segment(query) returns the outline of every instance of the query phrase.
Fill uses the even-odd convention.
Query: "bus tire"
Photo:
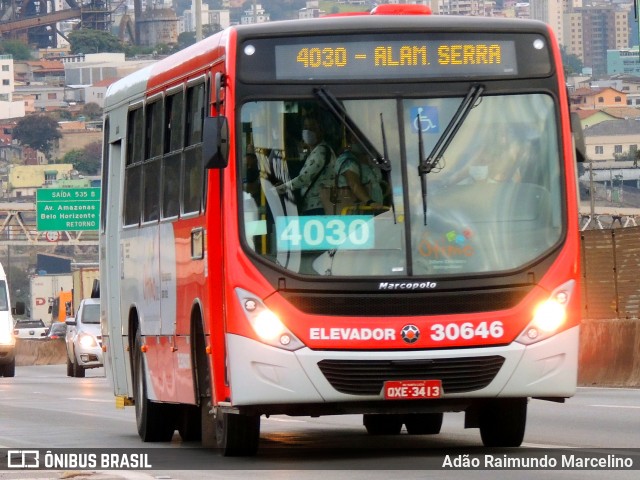
[[[193,369],[196,373],[196,395],[199,405],[198,412],[199,416],[198,421],[201,444],[203,448],[213,448],[217,447],[215,420],[212,407],[212,390],[211,386],[212,382],[208,358],[206,351],[206,341],[202,325],[201,317],[198,313],[192,324],[192,333],[194,350],[192,354],[194,362]]]
[[[148,399],[145,372],[141,349],[142,342],[140,333],[137,331],[135,341],[134,364],[135,368],[134,385],[134,391],[136,422],[138,433],[143,442],[166,442],[171,441],[175,428],[172,405],[165,404],[154,402]]]
[[[403,418],[401,415],[385,414],[363,414],[363,424],[370,435],[396,435],[400,433],[403,423]]]
[[[200,414],[201,415],[199,406],[187,405],[180,405],[179,416],[178,431],[183,441],[200,441],[202,437],[201,422]]]
[[[221,452],[225,456],[252,456],[256,454],[258,449],[260,433],[260,416],[256,415],[247,415],[224,412],[216,408],[215,424],[217,445]]]
[[[519,447],[523,442],[526,424],[527,408],[527,398],[507,398],[492,400],[480,407],[478,414],[478,423],[482,440],[484,446],[489,447]]]
[[[440,432],[443,420],[443,413],[427,413],[423,414],[409,414],[404,416],[404,422],[408,434],[413,435],[440,434]]]

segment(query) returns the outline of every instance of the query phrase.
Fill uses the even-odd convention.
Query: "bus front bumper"
[[[305,348],[291,352],[268,346],[248,338],[231,334],[227,336],[229,374],[231,391],[231,404],[235,407],[251,406],[266,413],[304,412],[304,405],[344,405],[350,402],[360,403],[385,402],[382,385],[379,391],[354,394],[344,392],[359,388],[356,381],[345,388],[336,379],[324,374],[319,364],[328,361],[345,368],[344,374],[351,379],[350,362],[357,361],[359,368],[371,361],[372,373],[380,363],[413,364],[434,362],[440,365],[473,359],[486,360],[500,358],[504,359],[496,374],[481,387],[455,392],[447,392],[447,382],[443,380],[443,395],[433,404],[445,412],[449,403],[451,410],[458,410],[465,400],[501,397],[527,397],[568,398],[575,393],[577,383],[579,327],[575,327],[538,343],[527,346],[514,342],[506,346],[439,350],[394,351],[315,351]],[[425,374],[422,380],[439,379]]]

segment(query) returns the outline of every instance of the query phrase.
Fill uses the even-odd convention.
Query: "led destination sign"
[[[464,41],[448,40],[444,41],[430,40],[394,40],[392,41],[363,41],[275,45],[275,75],[278,80],[356,78],[361,79],[446,77],[485,76],[514,76],[518,74],[515,41],[469,40]]]

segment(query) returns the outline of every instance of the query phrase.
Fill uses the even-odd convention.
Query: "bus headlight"
[[[571,298],[576,281],[572,280],[555,289],[549,298],[538,305],[533,312],[533,318],[529,324],[517,338],[516,341],[525,345],[529,345],[546,339],[556,334],[566,321],[567,317],[567,307]]]
[[[268,309],[258,297],[250,292],[240,288],[236,288],[236,293],[243,311],[252,328],[260,340],[264,343],[275,347],[293,351],[303,347],[304,345],[282,322],[275,313]]]

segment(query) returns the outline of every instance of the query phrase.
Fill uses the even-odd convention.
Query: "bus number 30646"
[[[434,341],[442,341],[446,340],[453,341],[460,339],[469,340],[479,337],[484,339],[491,338],[501,338],[504,334],[504,329],[502,321],[495,321],[490,323],[482,322],[476,325],[470,322],[466,322],[461,324],[451,323],[445,325],[441,324],[435,324],[431,326],[431,339]]]

